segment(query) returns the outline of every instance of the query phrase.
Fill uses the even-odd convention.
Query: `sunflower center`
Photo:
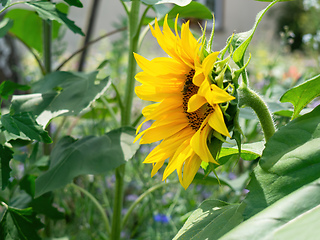
[[[208,104],[205,104],[194,112],[188,112],[188,103],[190,98],[195,94],[197,94],[199,87],[193,84],[193,79],[195,72],[194,68],[193,70],[192,68],[188,74],[186,74],[186,79],[185,84],[184,84],[182,93],[183,95],[183,110],[186,115],[187,119],[188,119],[189,125],[193,130],[198,131],[200,128],[202,123],[209,114],[213,112],[213,108]]]

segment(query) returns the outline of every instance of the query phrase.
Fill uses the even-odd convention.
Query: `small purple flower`
[[[157,222],[164,223],[168,223],[170,218],[168,217],[164,214],[157,214],[155,215],[154,216],[154,220]]]
[[[237,178],[237,177],[234,173],[230,172],[228,176],[230,180],[233,180]]]

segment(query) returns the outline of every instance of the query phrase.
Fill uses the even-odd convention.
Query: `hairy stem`
[[[275,132],[276,131],[274,123],[271,112],[269,110],[266,104],[258,94],[256,93],[245,84],[242,84],[239,88],[238,90],[239,94],[239,106],[246,106],[250,107],[254,110],[257,115],[263,130],[265,138],[267,142],[270,138]]]

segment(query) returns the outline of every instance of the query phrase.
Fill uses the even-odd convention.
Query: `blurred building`
[[[262,2],[251,0],[197,0],[206,5],[214,12],[216,20],[215,46],[217,50],[223,47],[227,38],[234,32],[239,32],[248,31],[254,25],[256,14],[263,9],[270,3],[266,2]],[[95,38],[104,33],[109,32],[115,29],[115,24],[120,24],[120,17],[125,18],[125,12],[120,1],[106,1],[100,0],[98,9],[96,22],[93,33],[92,38]],[[86,27],[85,25],[89,16],[91,4],[93,0],[89,1],[82,1],[84,7],[80,9],[72,7],[70,10],[70,19],[74,20],[78,26],[79,26],[85,31]],[[69,31],[67,31],[66,37],[70,50],[74,50],[79,47],[78,36]],[[274,22],[269,19],[264,18],[264,19],[261,23],[257,32],[265,32],[267,29],[270,34],[273,33],[274,27]],[[149,10],[150,15],[153,14],[152,10]],[[269,38],[273,37],[269,34],[264,35],[270,35]]]

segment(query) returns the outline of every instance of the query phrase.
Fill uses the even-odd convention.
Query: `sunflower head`
[[[163,180],[176,170],[178,174],[180,182],[185,189],[190,185],[202,162],[218,164],[216,151],[209,150],[208,145],[212,138],[223,140],[230,135],[227,125],[232,117],[227,112],[230,101],[234,100],[232,83],[225,76],[229,73],[228,61],[219,59],[220,52],[208,52],[204,47],[205,42],[203,38],[198,40],[194,37],[189,28],[189,22],[183,23],[179,35],[176,18],[174,32],[169,28],[166,15],[162,30],[161,30],[156,18],[154,27],[150,26],[150,30],[163,50],[167,53],[169,57],[158,57],[150,61],[135,53],[135,58],[142,71],[136,75],[136,80],[142,84],[136,87],[135,92],[142,100],[157,102],[144,108],[142,112],[145,119],[138,128],[136,140],[140,139],[140,144],[146,144],[161,141],[149,154],[143,162],[153,164],[152,176],[161,168],[168,158],[168,163],[163,174]],[[152,126],[140,132],[141,126],[149,120],[153,120]]]

